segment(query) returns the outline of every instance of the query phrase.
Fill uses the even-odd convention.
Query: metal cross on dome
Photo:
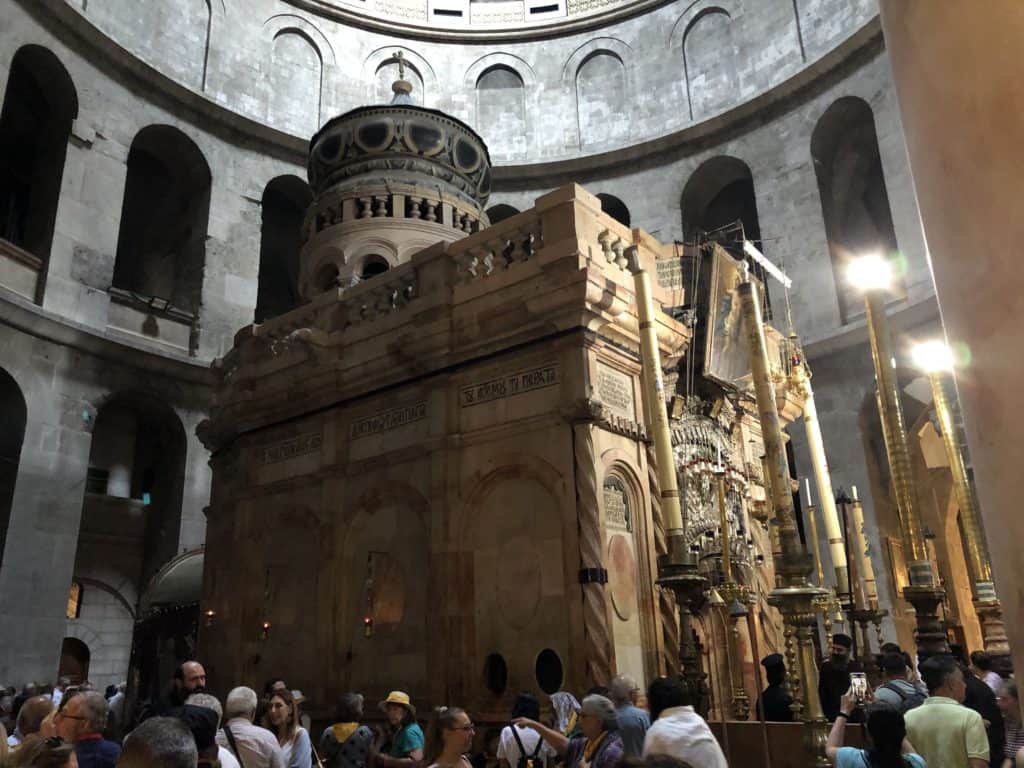
[[[404,80],[404,56],[403,52],[399,50],[395,52],[394,57],[398,64],[399,68],[399,78]]]

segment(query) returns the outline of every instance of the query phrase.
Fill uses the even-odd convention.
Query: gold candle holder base
[[[916,641],[919,660],[923,660],[936,655],[946,655],[950,654],[944,623],[938,616],[938,607],[945,597],[945,592],[942,588],[931,585],[911,586],[905,586],[902,597],[913,606],[916,616]]]
[[[805,723],[804,741],[812,762],[808,764],[816,768],[826,768],[831,764],[825,755],[829,724],[823,714],[818,696],[818,675],[813,638],[817,630],[817,606],[823,598],[828,599],[829,590],[808,586],[778,588],[769,593],[768,602],[781,611],[786,627],[786,654],[791,692],[794,698],[792,709],[795,719]]]
[[[707,579],[699,573],[696,560],[687,550],[682,536],[668,536],[668,554],[659,558],[657,584],[674,592],[679,614],[679,648],[677,649],[682,679],[690,693],[695,711],[706,719],[710,705],[710,692],[701,654],[696,642],[693,627],[693,616],[706,601]]]

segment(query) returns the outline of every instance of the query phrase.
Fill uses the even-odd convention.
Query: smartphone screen
[[[851,691],[859,703],[863,703],[866,697],[867,691],[867,682],[865,673],[854,672],[850,674],[851,680]]]

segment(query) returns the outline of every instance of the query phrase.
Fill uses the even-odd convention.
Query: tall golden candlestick
[[[828,724],[823,715],[817,689],[818,675],[813,640],[817,627],[815,603],[826,591],[809,584],[813,563],[798,536],[783,436],[769,360],[757,287],[746,275],[736,290],[747,337],[755,393],[765,452],[765,462],[781,549],[775,565],[780,584],[769,596],[769,602],[779,608],[787,625],[787,655],[794,685],[794,713],[807,723],[807,738],[814,767],[824,767],[830,764],[825,754]]]
[[[699,572],[695,558],[687,551],[673,451],[664,394],[664,387],[656,332],[655,311],[648,274],[641,267],[637,245],[632,245],[624,251],[633,276],[638,312],[643,373],[642,379],[647,427],[653,441],[658,491],[666,534],[666,554],[659,558],[658,584],[673,591],[679,610],[679,657],[684,667],[683,674],[694,692],[706,691],[700,653],[694,641],[692,625],[692,607],[704,601],[704,591],[707,581]]]
[[[664,387],[656,329],[655,313],[648,273],[640,267],[637,246],[631,246],[630,251],[638,313],[643,375],[642,379],[647,403],[648,431],[654,444],[663,515],[668,539],[678,541],[684,536],[681,508],[664,393]]]
[[[938,422],[951,471],[954,491],[963,525],[968,568],[971,577],[975,607],[981,621],[985,650],[997,657],[1009,657],[1010,650],[1001,608],[992,578],[991,565],[974,494],[971,488],[964,457],[957,443],[952,404],[946,389],[947,373],[952,370],[952,356],[944,342],[924,342],[914,349],[915,362],[928,373]]]
[[[938,654],[949,654],[944,623],[938,616],[938,607],[944,595],[943,590],[936,585],[925,541],[922,521],[916,502],[905,423],[903,415],[885,306],[885,288],[891,280],[891,264],[882,256],[865,256],[851,262],[851,276],[864,291],[869,338],[876,377],[878,405],[883,435],[889,462],[898,514],[909,559],[908,569],[909,585],[905,587],[903,596],[915,608],[918,655],[923,658]]]

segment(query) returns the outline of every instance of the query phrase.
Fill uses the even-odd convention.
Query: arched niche
[[[312,200],[312,193],[307,183],[294,175],[278,176],[268,183],[263,193],[259,276],[255,321],[259,323],[296,308],[301,302],[298,284],[299,268],[299,255],[302,244],[302,227],[305,213]]]
[[[631,216],[628,208],[622,200],[617,197],[610,194],[600,193],[597,196],[601,204],[601,210],[623,225],[627,227],[631,226]]]
[[[655,629],[650,620],[656,608],[648,594],[653,592],[649,576],[644,574],[649,565],[649,554],[646,549],[646,518],[642,513],[643,497],[634,471],[618,451],[610,451],[602,456],[605,468],[601,482],[600,504],[604,533],[604,561],[608,574],[606,593],[609,604],[610,629],[614,646],[616,669],[621,673],[631,675],[643,686],[651,671],[656,670]]]
[[[485,140],[491,153],[496,157],[514,158],[524,155],[527,150],[527,133],[528,129],[524,80],[520,72],[505,64],[495,64],[482,72],[475,83],[476,105],[476,126]]]
[[[364,281],[385,273],[390,269],[390,265],[388,261],[384,256],[377,254],[369,254],[362,258],[358,273],[360,281]]]
[[[770,311],[770,287],[762,266],[745,255],[742,245],[743,238],[751,241],[764,252],[752,172],[745,162],[735,157],[720,155],[705,160],[693,171],[684,188],[680,204],[684,240],[691,242],[707,239],[708,233],[738,260],[748,260],[753,274],[759,278],[764,286],[766,309]],[[705,285],[710,285],[710,271],[701,281]]]
[[[878,252],[888,256],[899,253],[880,155],[873,114],[867,102],[857,97],[844,97],[833,102],[818,121],[811,137],[811,154],[817,179],[833,271],[843,323],[863,314],[863,300],[847,279],[845,273],[850,260],[860,254]],[[898,292],[904,290],[901,279],[895,287]]]
[[[42,261],[40,274],[45,276],[52,243],[68,141],[72,124],[78,115],[78,101],[76,89],[66,69],[51,51],[39,45],[26,45],[16,51],[12,60],[0,118],[0,237]],[[43,280],[37,282],[36,301],[41,300]]]
[[[3,561],[6,536],[11,516],[14,494],[27,420],[27,405],[21,390],[17,383],[7,372],[0,368],[0,422],[4,427],[0,432],[0,565]]]
[[[283,130],[303,138],[311,137],[320,126],[322,84],[323,80],[323,55],[317,44],[307,32],[297,27],[284,27],[274,34],[271,54],[270,93],[268,116],[270,123]]]
[[[127,161],[127,174],[112,286],[144,300],[156,299],[169,302],[174,308],[196,315],[201,304],[202,279],[205,265],[212,174],[203,153],[189,137],[177,128],[166,125],[153,125],[142,129],[132,142]]]
[[[78,685],[89,679],[89,670],[92,653],[88,645],[80,639],[73,637],[65,637],[62,642],[61,654],[58,673],[58,677],[67,677],[73,685]]]
[[[590,54],[582,63],[576,73],[575,86],[581,148],[601,144],[629,135],[629,115],[627,111],[627,75],[625,65],[619,55],[609,50],[599,50]]]
[[[400,68],[398,59],[393,56],[379,63],[373,76],[375,101],[380,104],[389,103],[395,95],[392,87],[394,83],[400,79]],[[423,106],[425,97],[425,89],[423,77],[415,64],[405,60],[403,55],[404,79],[414,86],[409,96],[414,104]]]
[[[181,522],[186,450],[184,427],[177,415],[164,401],[149,393],[125,392],[109,397],[99,409],[93,427],[87,474],[87,485],[75,567],[76,574],[86,576],[107,565],[114,555],[119,565],[118,573],[134,584],[134,594],[139,594],[143,583],[177,552]]]
[[[735,101],[739,86],[739,79],[736,67],[736,43],[734,37],[733,18],[726,9],[717,6],[704,9],[691,20],[685,30],[682,43],[683,59],[691,119],[699,120],[720,111]]]
[[[400,481],[387,483],[374,482],[367,490],[356,495],[339,535],[343,538],[335,599],[335,641],[342,654],[338,676],[350,690],[365,690],[370,695],[383,697],[388,691],[375,688],[381,684],[380,668],[401,668],[405,683],[414,691],[427,690],[431,639],[428,632],[428,624],[433,618],[428,599],[432,565],[428,529],[429,505],[416,489]],[[366,618],[371,620],[368,632]]]
[[[566,585],[563,517],[549,465],[542,462],[504,464],[482,477],[466,495],[463,508],[473,512],[468,519],[461,514],[453,521],[459,528],[460,551],[466,552],[468,570],[461,577],[470,580],[466,593],[473,595],[470,615],[460,627],[464,632],[464,650],[476,670],[490,653],[500,653],[507,661],[509,690],[519,690],[536,686],[535,665],[537,655],[547,648],[567,661],[570,643],[565,603],[571,597]],[[454,671],[459,689],[469,702],[488,695],[476,680]]]
[[[491,225],[496,224],[519,213],[519,209],[507,204],[497,204],[488,208],[486,212]]]

